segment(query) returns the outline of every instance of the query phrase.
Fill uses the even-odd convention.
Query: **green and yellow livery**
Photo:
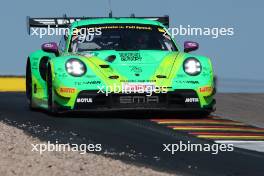
[[[210,59],[206,57],[188,53],[199,48],[199,44],[195,42],[187,41],[184,44],[184,51],[180,51],[174,40],[170,35],[166,27],[168,26],[168,17],[132,18],[83,18],[67,18],[63,19],[55,18],[49,18],[49,20],[38,18],[29,18],[29,27],[35,28],[48,27],[64,27],[68,29],[66,34],[63,35],[59,45],[53,42],[43,44],[41,49],[30,54],[27,60],[26,86],[27,90],[26,92],[30,108],[43,108],[48,110],[53,113],[72,111],[113,111],[136,110],[170,111],[202,114],[207,115],[214,110],[215,101],[213,97],[215,93],[215,89],[213,69]],[[50,22],[45,25],[45,21]]]

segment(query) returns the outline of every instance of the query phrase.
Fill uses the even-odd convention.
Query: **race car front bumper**
[[[134,94],[117,94],[111,93],[107,95],[105,94],[100,94],[95,91],[89,91],[85,90],[80,92],[77,96],[74,107],[73,108],[57,105],[57,108],[61,111],[108,111],[139,110],[150,110],[167,111],[192,112],[190,111],[197,112],[212,112],[214,109],[215,99],[207,105],[202,107],[201,106],[200,100],[197,94],[194,90],[177,90],[166,93],[152,94],[151,96],[147,94],[140,93]]]

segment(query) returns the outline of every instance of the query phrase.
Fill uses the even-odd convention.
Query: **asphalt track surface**
[[[173,144],[182,141],[189,141],[192,143],[206,143],[213,144],[213,141],[205,138],[200,138],[195,135],[191,135],[183,131],[170,128],[171,124],[165,125],[160,125],[160,119],[179,120],[179,117],[175,118],[175,115],[169,114],[151,114],[147,113],[136,114],[132,112],[123,113],[75,114],[67,114],[60,117],[53,117],[42,111],[29,111],[26,104],[26,99],[24,93],[0,93],[0,119],[9,124],[25,131],[26,133],[43,141],[55,142],[57,140],[63,143],[91,143],[91,141],[102,144],[104,150],[99,154],[137,165],[142,165],[150,167],[156,170],[172,173],[179,173],[185,175],[226,175],[230,176],[241,175],[245,175],[263,176],[264,170],[264,153],[237,148],[232,152],[221,152],[217,155],[213,155],[208,152],[177,152],[173,155],[169,152],[164,152],[163,144]],[[79,137],[83,137],[83,141],[75,141],[64,136],[68,133],[74,134]],[[54,133],[48,133],[44,131],[48,127]]]

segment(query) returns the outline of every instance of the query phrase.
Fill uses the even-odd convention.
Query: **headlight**
[[[200,62],[195,58],[189,58],[185,60],[183,65],[184,69],[184,71],[188,74],[192,76],[195,76],[201,73],[202,67]]]
[[[85,65],[81,60],[77,59],[69,59],[66,63],[66,70],[70,75],[78,77],[84,75],[86,72],[86,67]]]

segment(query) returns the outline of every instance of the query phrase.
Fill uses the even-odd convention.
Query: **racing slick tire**
[[[32,103],[32,79],[31,66],[29,58],[27,61],[26,70],[26,90],[27,102],[30,110],[33,110],[34,109]]]
[[[50,65],[48,65],[47,76],[46,75],[47,81],[46,79],[47,83],[47,87],[48,103],[48,112],[52,115],[57,115],[58,113],[58,111],[55,104],[54,99],[54,92],[52,84],[52,74]]]

